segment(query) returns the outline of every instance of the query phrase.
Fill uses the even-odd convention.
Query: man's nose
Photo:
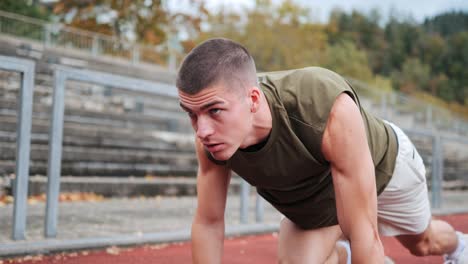
[[[207,139],[205,138],[213,134],[214,130],[211,123],[207,120],[204,118],[199,118],[197,121],[197,126],[196,135],[201,139]]]

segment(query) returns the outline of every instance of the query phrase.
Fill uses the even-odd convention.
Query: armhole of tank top
[[[348,86],[349,88],[350,89],[345,89],[343,92],[347,93],[353,100],[358,106],[360,110],[361,113],[362,111],[362,109],[360,101],[358,95],[357,97],[357,93],[353,87],[347,79],[343,78]]]

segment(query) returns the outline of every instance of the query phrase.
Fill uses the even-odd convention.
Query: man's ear
[[[261,95],[261,92],[259,88],[255,86],[251,86],[249,94],[250,104],[251,102],[250,111],[253,113],[257,112],[259,108],[260,99]]]

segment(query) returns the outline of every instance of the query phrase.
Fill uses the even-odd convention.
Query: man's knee
[[[280,249],[278,252],[278,264],[284,264],[291,263],[291,261],[289,261],[288,256]]]
[[[431,249],[431,245],[428,239],[424,239],[420,241],[419,242],[412,245],[406,245],[407,248],[411,253],[412,254],[416,256],[426,256],[430,255]]]
[[[303,252],[294,250],[292,248],[288,248],[280,247],[277,254],[278,254],[278,263],[281,264],[291,264],[304,263],[305,261],[309,262],[313,261],[315,263],[322,263],[326,260],[314,259],[316,258],[312,259],[308,255]]]
[[[324,263],[334,249],[335,245],[341,234],[341,230],[338,225],[311,230],[305,230],[301,229],[288,219],[286,218],[281,221],[280,228],[278,246],[278,263]]]
[[[285,255],[281,254],[279,254],[278,257],[278,264],[290,264],[295,262],[292,259]]]
[[[301,259],[300,255],[298,254],[293,254],[298,252],[294,252],[288,253],[280,250],[278,253],[278,263],[281,264],[288,264],[303,263],[305,259]],[[322,263],[324,262],[323,260]],[[321,262],[316,262],[319,263]]]
[[[434,246],[431,240],[431,234],[430,230],[426,230],[426,231],[420,234],[416,235],[405,235],[397,237],[401,244],[410,251],[410,253],[416,256],[426,256],[430,255],[432,250]]]
[[[287,264],[308,263],[339,263],[338,261],[338,257],[340,257],[336,254],[332,254],[336,252],[334,252],[327,258],[323,259],[319,258],[312,258],[309,256],[302,256],[294,252],[289,253],[281,252],[282,251],[278,252],[278,263],[281,264]]]

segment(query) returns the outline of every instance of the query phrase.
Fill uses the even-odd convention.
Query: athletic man
[[[431,219],[425,179],[425,170],[421,157],[405,134],[396,126],[373,116],[363,109],[354,90],[344,78],[326,69],[315,67],[257,75],[254,62],[246,49],[239,44],[226,39],[211,39],[196,47],[185,59],[178,73],[177,82],[181,107],[188,113],[196,134],[196,151],[199,163],[197,183],[198,204],[192,227],[193,263],[221,263],[224,234],[224,214],[228,186],[232,170],[256,187],[259,194],[268,201],[285,216],[280,223],[279,242],[279,263],[351,263],[383,263],[385,255],[379,235],[394,236],[416,256],[445,255],[447,263],[468,263],[468,255],[462,235],[445,222]]]

